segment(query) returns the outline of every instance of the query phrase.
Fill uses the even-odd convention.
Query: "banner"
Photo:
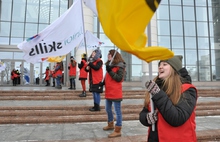
[[[72,6],[63,14],[50,25],[38,34],[31,37],[19,44],[18,43],[18,48],[24,52],[24,57],[23,57],[26,61],[34,64],[43,58],[51,57],[62,56],[67,54],[77,46],[83,38],[83,33],[84,33],[83,29],[82,8],[82,4],[81,0],[74,0],[74,2]]]
[[[94,48],[95,46],[95,48],[99,47],[103,44],[105,43],[101,42],[102,41],[89,31],[86,31],[85,35],[86,43],[87,48]],[[77,49],[76,50],[80,49],[85,50],[85,43],[83,38],[79,45]]]

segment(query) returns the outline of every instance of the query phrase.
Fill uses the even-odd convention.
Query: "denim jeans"
[[[114,120],[114,118],[112,110],[112,102],[114,106],[114,110],[116,115],[116,126],[122,126],[122,120],[121,105],[121,101],[114,101],[106,99],[106,105],[105,107],[108,118],[108,122],[110,122]]]
[[[101,97],[100,99],[100,93],[94,92],[92,92],[93,96],[94,102],[95,103],[99,105],[100,105],[100,101]]]
[[[56,79],[57,86],[60,86],[61,84],[61,77],[59,76],[57,76]]]

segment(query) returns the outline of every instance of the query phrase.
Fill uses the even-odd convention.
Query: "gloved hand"
[[[106,71],[109,72],[111,71],[111,67],[108,65],[106,65]]]
[[[157,113],[158,111],[153,112],[155,113],[147,113],[146,117],[148,124],[155,124],[157,120]]]
[[[94,64],[91,62],[89,62],[88,66],[92,66]]]
[[[153,95],[157,94],[160,90],[159,86],[153,81],[151,79],[149,82],[148,80],[145,84],[146,89]]]
[[[102,86],[106,84],[103,82],[99,82],[99,86]]]

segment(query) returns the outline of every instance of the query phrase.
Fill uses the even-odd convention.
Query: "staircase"
[[[82,92],[81,91],[63,90],[34,91],[0,91],[0,103],[5,104],[3,103],[11,102],[11,103],[15,102],[21,105],[0,105],[0,124],[21,124],[54,123],[66,123],[89,122],[106,122],[107,118],[105,110],[104,105],[101,105],[101,111],[97,112],[91,112],[88,110],[93,104],[92,94],[87,91],[87,97],[80,98],[78,95]],[[130,120],[139,120],[139,114],[142,109],[143,105],[143,101],[145,90],[123,90],[123,102],[132,102],[128,104],[122,102],[123,121]],[[220,115],[220,100],[215,100],[211,101],[199,102],[197,103],[196,114],[198,116],[211,116]],[[209,97],[213,97],[220,98],[220,89],[199,89],[198,92],[199,97],[205,98]],[[220,139],[217,133],[216,137],[215,133],[219,132],[219,130],[213,130],[212,134],[208,133],[204,136],[203,132],[198,132],[198,140],[207,140]],[[104,94],[100,96],[104,104]],[[41,103],[48,103],[48,105],[38,105]],[[86,103],[86,105],[78,105],[82,102]],[[58,104],[49,105],[55,103],[53,102],[58,102]],[[39,101],[39,104],[35,103]],[[63,105],[59,105],[59,101],[61,104]],[[67,103],[72,101],[72,103]]]

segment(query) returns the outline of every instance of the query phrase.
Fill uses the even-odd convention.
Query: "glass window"
[[[162,0],[160,3],[160,5],[164,4],[168,4],[168,0]]]
[[[1,0],[1,5],[0,10],[1,8],[0,12],[1,10],[0,17],[1,21],[10,21],[11,17],[11,10],[12,0]]]
[[[38,33],[45,29],[48,25],[49,24],[39,24],[38,27],[39,25]]]
[[[172,38],[171,42],[172,40],[172,48],[179,48],[183,49],[183,37],[170,37]]]
[[[51,5],[50,18],[50,23],[51,23],[56,20],[59,16],[59,9],[60,11],[59,6],[59,1],[55,0],[51,0]]]
[[[213,16],[212,7],[208,7],[209,20],[209,21],[213,21]]]
[[[14,58],[12,59],[23,59],[24,53],[22,52],[14,52]]]
[[[39,8],[39,1],[33,0],[28,0],[27,3],[26,19],[26,22],[38,22],[38,18]]]
[[[211,63],[212,65],[216,65],[216,57],[219,57],[220,55],[220,50],[211,50]]]
[[[172,51],[173,51],[175,55],[182,55],[184,58],[184,49],[177,49],[173,48]],[[184,60],[183,59],[183,61],[184,61]],[[184,65],[184,62],[183,63]]]
[[[10,41],[10,45],[16,45],[24,41],[24,39],[22,38],[11,38]]]
[[[171,47],[170,42],[170,36],[158,36],[158,45],[161,46],[169,48]]]
[[[0,37],[0,44],[7,45],[9,45],[9,38],[7,37]],[[0,57],[1,57],[1,56],[0,55]]]
[[[211,75],[210,77],[211,73],[211,72],[210,68],[211,70],[210,66],[199,66],[199,81],[211,81]]]
[[[195,23],[193,22],[184,22],[184,28],[185,36],[195,36],[196,34],[195,27]]]
[[[196,7],[196,17],[197,21],[207,21],[207,11],[206,7]]]
[[[185,50],[186,58],[186,64],[188,65],[192,65],[196,66],[197,64],[197,50]]]
[[[206,0],[195,0],[196,6],[206,6]]]
[[[66,13],[66,11],[68,8],[68,0],[63,1],[65,0],[61,0],[60,3],[60,15],[62,15],[65,11]],[[55,1],[57,0],[53,0]]]
[[[184,18],[183,16],[184,20],[196,21],[195,20],[195,16],[194,7],[188,7],[184,6],[183,9],[183,14]]]
[[[40,1],[40,10],[39,15],[40,13],[39,18],[40,18],[39,21],[41,23],[49,23],[49,14],[50,6],[49,8],[50,4],[49,0],[44,0],[46,1]]]
[[[192,81],[198,81],[198,74],[197,67],[195,66],[186,66],[186,68],[188,72],[191,77]]]
[[[216,69],[219,68],[220,70],[220,66],[212,66],[212,79],[213,81],[217,81],[217,73]],[[218,76],[218,80],[219,82],[219,78]]]
[[[209,50],[198,50],[198,54],[199,62],[200,65],[210,65],[210,60],[209,56],[210,58]]]
[[[196,49],[196,37],[185,37],[185,48],[188,49]]]
[[[170,0],[170,5],[181,5],[181,0]]]
[[[104,41],[104,46],[114,46],[114,45],[105,34],[100,34],[100,39],[103,43]]]
[[[183,32],[182,21],[171,21],[171,34],[173,35],[177,35],[182,36],[183,34]]]
[[[26,5],[25,1],[15,0],[17,1],[13,1],[13,10],[12,8],[13,13],[12,17],[12,21],[15,21],[24,22],[25,14],[25,9],[26,9],[25,5]]]
[[[210,38],[211,42],[211,49],[220,49],[220,41],[219,43],[220,37],[213,37],[215,38]]]
[[[183,0],[183,5],[195,6],[194,5],[194,1],[192,0]]]
[[[23,37],[24,33],[24,23],[17,23],[13,22],[12,24],[11,31],[11,36],[14,37]]]
[[[157,22],[158,26],[158,35],[170,35],[170,30],[169,21],[162,21],[158,20]]]
[[[213,37],[214,36],[214,32],[213,34],[214,30],[213,27],[213,23],[211,22],[210,21],[209,26],[210,37]]]
[[[207,38],[198,37],[198,49],[209,49],[209,39]]]
[[[170,12],[171,18],[169,19],[174,20],[182,20],[182,10],[181,6],[170,6]]]
[[[204,22],[197,22],[197,32],[198,36],[208,36],[208,24]]]
[[[156,13],[157,13],[157,18],[160,19],[169,19],[169,10],[167,5],[160,5]]]
[[[25,30],[25,38],[28,38],[33,36],[37,34],[37,26],[39,25],[35,24],[32,24],[26,23]]]
[[[0,36],[9,36],[10,32],[10,22],[0,22]]]
[[[141,80],[142,72],[142,66],[140,65],[136,65],[132,64],[131,67],[132,65],[132,77],[131,81],[140,81]]]
[[[12,59],[13,57],[13,52],[0,52],[0,55],[1,59]],[[1,40],[1,39],[0,38],[0,40]]]

